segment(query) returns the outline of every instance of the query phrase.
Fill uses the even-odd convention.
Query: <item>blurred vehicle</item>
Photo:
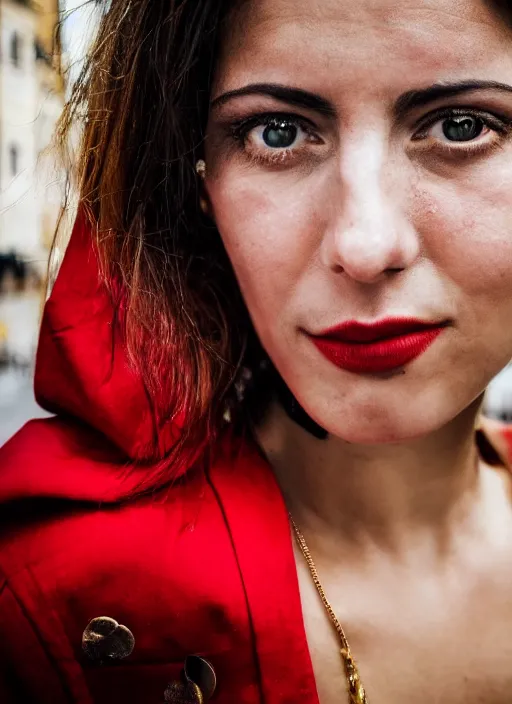
[[[512,422],[512,362],[505,369],[492,380],[487,389],[482,410],[487,417],[510,423]]]
[[[27,267],[24,261],[14,252],[8,253],[0,253],[0,292],[8,292],[14,290],[18,290],[22,289],[27,277]]]

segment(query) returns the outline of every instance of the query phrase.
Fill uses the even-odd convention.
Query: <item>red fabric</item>
[[[100,282],[90,234],[83,221],[78,220],[54,289],[45,309],[38,352],[35,388],[39,402],[58,416],[30,422],[0,450],[0,701],[4,704],[113,703],[161,703],[168,682],[177,679],[187,655],[200,654],[212,662],[219,683],[213,701],[222,704],[299,704],[319,704],[304,629],[292,543],[285,506],[273,474],[254,446],[226,436],[207,475],[193,470],[169,489],[124,505],[119,503],[147,470],[141,466],[127,476],[126,465],[134,458],[145,457],[155,432],[162,450],[171,446],[181,422],[154,427],[143,386],[128,364],[122,342],[115,330],[113,307]],[[107,615],[132,630],[136,647],[127,659],[99,665],[88,659],[81,647],[82,633],[92,618]]]
[[[145,458],[156,434],[160,441],[160,450],[165,451],[172,443],[177,428],[169,422],[155,429],[147,396],[140,380],[130,368],[121,338],[110,298],[100,281],[96,256],[92,244],[91,234],[83,218],[79,218],[77,222],[58,277],[44,312],[37,357],[35,383],[36,398],[43,407],[55,412],[68,412],[99,430],[132,458]]]

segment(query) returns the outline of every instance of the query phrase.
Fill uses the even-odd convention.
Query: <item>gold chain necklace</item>
[[[341,624],[335,614],[333,609],[326,596],[319,579],[318,573],[303,535],[294,521],[293,517],[290,515],[290,521],[295,533],[298,544],[309,568],[313,581],[329,617],[337,632],[341,643],[341,651],[347,685],[348,698],[349,704],[368,704],[366,694],[363,686],[345,634]]]

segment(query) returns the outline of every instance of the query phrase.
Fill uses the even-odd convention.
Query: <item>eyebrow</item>
[[[213,100],[210,105],[211,109],[219,107],[231,100],[242,96],[257,95],[262,95],[269,96],[286,103],[302,108],[310,109],[325,114],[330,117],[335,117],[337,113],[333,104],[329,101],[316,94],[301,89],[278,84],[257,83],[245,86],[241,88],[226,92]]]
[[[310,109],[330,117],[336,117],[337,113],[336,107],[328,100],[314,93],[297,88],[279,84],[265,83],[255,83],[225,93],[215,98],[210,105],[211,109],[217,108],[238,97],[254,95],[264,95],[300,108]],[[393,111],[396,118],[400,119],[408,112],[416,108],[425,106],[438,99],[453,97],[463,93],[481,90],[492,90],[502,92],[512,93],[512,86],[500,82],[484,80],[467,80],[463,81],[450,83],[446,82],[433,84],[427,88],[409,91],[403,94],[396,100]]]
[[[405,114],[413,109],[424,106],[439,99],[453,97],[463,93],[484,90],[490,90],[509,93],[512,93],[512,86],[499,82],[494,81],[472,80],[452,83],[445,82],[435,84],[425,89],[408,91],[400,96],[397,100],[394,107],[394,113],[397,118],[403,117]]]

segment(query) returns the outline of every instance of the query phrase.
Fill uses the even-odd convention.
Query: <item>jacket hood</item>
[[[177,421],[156,426],[149,398],[139,377],[129,362],[113,302],[100,276],[98,259],[93,242],[91,230],[83,215],[78,215],[70,241],[56,281],[43,313],[36,363],[35,380],[35,398],[43,408],[53,413],[68,414],[98,430],[131,459],[145,460],[151,457],[156,445],[160,456],[170,449],[176,437]]]
[[[79,215],[51,294],[44,308],[37,351],[35,377],[35,397],[40,406],[58,417],[31,421],[0,450],[0,499],[45,495],[90,499],[115,500],[126,494],[156,465],[155,456],[164,457],[176,441],[182,428],[180,417],[158,424],[148,395],[140,378],[129,361],[120,327],[116,322],[116,310],[108,291],[101,279],[98,259],[90,226],[83,215]]]

